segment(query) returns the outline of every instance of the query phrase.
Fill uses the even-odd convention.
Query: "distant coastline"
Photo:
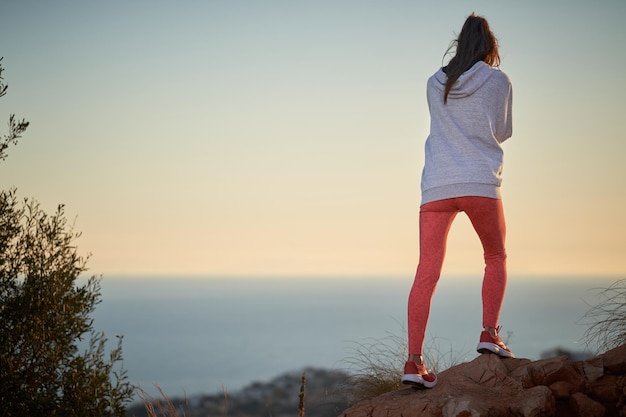
[[[387,278],[360,280],[352,278],[266,279],[257,279],[139,278],[105,279],[102,283],[102,301],[94,313],[94,327],[114,340],[114,335],[123,334],[124,365],[131,381],[149,390],[156,383],[170,395],[220,392],[223,385],[233,392],[256,380],[268,380],[283,372],[310,367],[343,371],[356,343],[384,341],[391,335],[403,339],[407,295],[411,279]],[[513,276],[510,280],[502,315],[503,335],[508,336],[510,345],[520,357],[539,359],[544,350],[559,348],[574,352],[586,350],[581,338],[585,328],[579,321],[595,298],[593,288],[601,288],[614,282],[613,278],[566,279],[540,278],[525,279]],[[462,359],[474,357],[480,322],[480,277],[457,278],[443,276],[433,299],[432,319],[427,330],[427,339],[443,352],[453,352]]]

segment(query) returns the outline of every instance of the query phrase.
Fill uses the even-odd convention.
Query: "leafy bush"
[[[9,133],[5,135],[0,136],[0,161],[6,159],[6,151],[10,144],[16,144],[21,135],[27,128],[30,123],[25,120],[16,120],[15,115],[10,115],[9,122]],[[3,81],[2,73],[4,69],[0,63],[0,98],[6,94],[8,86]],[[0,62],[4,59],[0,56]]]
[[[127,382],[125,370],[117,371],[116,365],[122,363],[121,337],[116,348],[105,358],[106,339],[103,334],[93,332],[91,315],[100,299],[100,279],[93,276],[82,286],[74,285],[80,274],[85,271],[85,260],[77,254],[73,241],[77,236],[67,224],[62,205],[53,216],[46,215],[34,201],[25,200],[23,207],[18,206],[14,191],[0,193],[0,379],[0,402],[7,415],[84,416],[123,416],[125,411],[124,405],[132,396],[132,386]],[[89,348],[81,355],[78,351],[78,344],[87,333],[90,337]]]
[[[46,214],[36,201],[27,199],[19,204],[14,190],[0,192],[0,413],[4,416],[90,417],[121,416],[125,414],[124,404],[131,399],[133,388],[127,381],[126,373],[121,366],[121,337],[107,359],[105,355],[106,339],[103,334],[94,332],[90,315],[100,301],[100,278],[93,276],[82,286],[76,285],[76,281],[86,270],[86,259],[78,255],[74,242],[79,236],[67,222],[62,204],[53,215]],[[10,134],[0,137],[0,160],[4,160],[8,144],[14,144],[28,125],[27,121],[16,122],[12,114],[9,122]],[[80,354],[78,344],[89,334],[89,347]],[[2,82],[0,65],[0,97],[6,93],[6,86]]]

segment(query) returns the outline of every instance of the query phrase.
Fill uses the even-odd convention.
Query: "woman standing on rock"
[[[467,18],[457,39],[455,55],[448,64],[429,78],[427,85],[427,97],[431,120],[430,133],[425,144],[425,163],[421,181],[422,197],[419,220],[420,234],[420,259],[408,304],[408,325],[409,357],[404,368],[403,383],[432,388],[437,384],[437,375],[428,372],[422,358],[425,332],[430,310],[431,300],[441,273],[448,232],[457,213],[465,211],[479,237],[484,250],[485,269],[482,289],[483,311],[483,328],[477,349],[481,353],[491,352],[504,357],[515,357],[498,335],[498,322],[506,285],[505,222],[500,194],[503,153],[501,144],[512,135],[511,107],[512,103],[512,89],[508,76],[497,68],[500,62],[497,40],[491,31],[485,18],[472,14]]]

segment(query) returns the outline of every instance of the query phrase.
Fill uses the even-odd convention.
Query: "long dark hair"
[[[447,102],[447,98],[451,88],[461,75],[473,66],[476,62],[483,61],[492,66],[499,66],[500,62],[497,39],[491,31],[488,23],[486,19],[472,13],[466,20],[457,39],[454,40],[446,52],[446,56],[452,48],[456,48],[455,54],[444,69],[447,76],[444,93],[444,103]]]

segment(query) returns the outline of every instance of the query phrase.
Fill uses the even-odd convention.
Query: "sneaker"
[[[496,335],[494,338],[487,330],[483,330],[480,336],[480,340],[477,346],[477,351],[480,353],[493,353],[499,356],[509,358],[515,358],[515,356],[507,347],[504,343],[501,338],[498,334],[501,327],[496,328]]]
[[[436,374],[432,373],[428,373],[424,365],[418,365],[412,361],[406,361],[404,368],[404,373],[402,377],[402,383],[405,384],[412,385],[417,387],[432,388],[437,384],[437,378]]]

